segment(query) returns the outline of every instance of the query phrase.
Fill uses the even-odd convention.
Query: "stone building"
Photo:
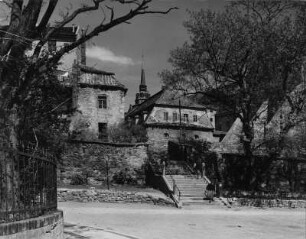
[[[125,96],[128,89],[116,79],[114,73],[104,71],[86,66],[86,49],[84,44],[77,50],[77,60],[73,66],[72,78],[73,90],[73,106],[77,109],[77,113],[73,116],[70,128],[73,137],[80,139],[91,139],[89,140],[97,139],[107,141],[108,139],[108,132],[110,128],[124,121],[124,110]]]
[[[214,136],[215,122],[215,116],[216,112],[214,108],[198,104],[191,100],[190,98],[179,93],[165,88],[154,95],[146,99],[139,102],[139,94],[136,95],[136,105],[132,106],[126,114],[125,119],[131,124],[145,125],[147,131],[148,143],[155,148],[167,150],[169,140],[170,141],[177,141],[180,139],[188,139],[190,138],[202,140],[206,140],[210,142],[219,142],[219,137]],[[144,88],[142,79],[140,88]]]

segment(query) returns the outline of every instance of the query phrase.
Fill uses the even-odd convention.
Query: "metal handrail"
[[[181,192],[177,185],[176,184],[175,180],[172,176],[171,174],[171,177],[173,185],[173,195],[176,195],[176,189],[178,192],[178,201],[180,201],[181,196]]]

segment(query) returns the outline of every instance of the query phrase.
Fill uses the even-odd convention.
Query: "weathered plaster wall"
[[[10,223],[6,223],[0,224],[0,238],[7,239],[64,239],[63,230],[63,212],[59,211],[47,215],[35,218],[14,222]]]
[[[88,174],[89,184],[95,185],[99,185],[106,181],[106,163],[108,160],[110,180],[116,174],[128,171],[135,178],[135,183],[142,184],[144,183],[145,174],[144,170],[144,166],[148,159],[147,146],[146,144],[116,144],[96,142],[74,141],[68,144],[65,152],[62,157],[63,161],[63,164],[59,166],[59,183],[70,184],[72,177],[76,174]]]
[[[125,99],[124,92],[120,90],[104,90],[97,88],[86,87],[78,89],[77,104],[77,108],[80,113],[76,113],[72,120],[70,129],[72,131],[80,127],[80,121],[83,121],[83,126],[88,133],[88,139],[98,139],[98,123],[107,123],[108,127],[114,125],[121,123],[124,119],[124,107]],[[102,109],[98,108],[98,95],[107,95],[107,109]]]
[[[184,114],[188,114],[189,121],[188,124],[196,126],[201,126],[208,125],[214,128],[215,126],[215,117],[216,111],[212,110],[202,110],[188,109],[182,108],[181,111],[181,118],[183,123],[183,118]],[[179,117],[179,108],[156,107],[155,107],[154,107],[152,111],[150,113],[147,123],[153,122],[160,123],[178,123],[180,122]],[[168,112],[168,119],[166,122],[164,119],[164,112]],[[176,121],[174,121],[173,117],[173,113],[177,113],[178,117]],[[193,120],[193,116],[196,115],[198,120],[195,123]]]

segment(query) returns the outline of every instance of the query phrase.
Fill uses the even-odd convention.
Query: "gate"
[[[46,151],[30,149],[16,150],[0,145],[0,218],[0,223],[18,221],[43,215],[49,212],[56,211],[57,209],[57,186],[56,163],[54,158],[49,155]]]

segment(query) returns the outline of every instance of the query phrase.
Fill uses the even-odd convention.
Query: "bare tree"
[[[16,149],[18,145],[20,133],[23,125],[30,128],[36,138],[34,125],[27,125],[33,123],[32,116],[40,117],[40,127],[44,130],[47,117],[52,124],[47,125],[55,135],[61,131],[61,112],[57,111],[64,102],[58,101],[63,95],[58,93],[59,85],[54,72],[62,56],[93,38],[121,24],[129,24],[132,19],[140,15],[155,14],[166,14],[176,8],[171,8],[164,10],[154,10],[151,6],[153,0],[85,0],[83,4],[76,5],[66,12],[59,21],[53,21],[56,9],[60,1],[56,0],[1,0],[0,4],[1,14],[7,14],[8,25],[0,26],[0,142],[2,147],[2,141],[9,144]],[[48,51],[45,46],[51,41],[56,34],[66,27],[71,27],[75,19],[80,16],[93,13],[101,14],[95,26],[86,29],[78,39],[52,51]],[[18,172],[14,172],[15,164],[19,164],[12,155],[4,160],[2,160],[10,155],[0,151],[0,168],[4,171],[7,178],[18,177]],[[5,183],[6,178],[2,178],[0,188],[12,196],[13,189],[21,186],[16,183]],[[3,205],[6,200],[9,206],[19,199],[9,198],[1,198]],[[51,132],[47,131],[44,136],[49,137]],[[53,99],[57,93],[59,97]],[[33,51],[28,50],[33,47]]]
[[[7,8],[9,22],[8,26],[0,26],[0,105],[2,116],[5,116],[10,124],[8,135],[10,142],[13,146],[17,146],[17,131],[20,120],[20,116],[18,114],[20,106],[31,96],[31,90],[35,85],[39,84],[48,73],[53,71],[63,55],[67,53],[89,40],[121,24],[127,23],[136,16],[150,14],[166,14],[176,8],[170,8],[166,10],[155,10],[151,9],[151,4],[152,0],[92,0],[78,6],[72,11],[67,11],[63,16],[62,20],[58,21],[52,22],[52,17],[59,2],[58,0],[5,0],[0,2],[1,8]],[[101,17],[96,26],[87,29],[81,37],[75,41],[51,52],[46,51],[44,47],[52,38],[54,34],[66,26],[70,26],[76,18],[82,15],[95,12],[100,14]],[[38,41],[30,55],[25,54],[34,41]],[[117,16],[115,8],[125,9],[125,13]]]

